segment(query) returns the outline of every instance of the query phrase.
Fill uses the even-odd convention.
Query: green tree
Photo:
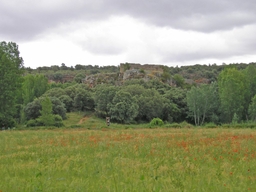
[[[165,92],[163,96],[167,99],[170,106],[169,107],[166,103],[166,110],[170,111],[169,114],[169,118],[171,117],[173,122],[181,122],[186,120],[187,116],[187,112],[188,110],[186,96],[187,90],[180,88],[172,88],[172,89]]]
[[[76,64],[78,65],[75,65],[75,69],[78,70],[86,69],[85,68],[85,66],[80,64]]]
[[[65,63],[62,63],[60,69],[63,70],[68,70],[70,68],[66,66]]]
[[[168,82],[170,80],[171,76],[169,68],[166,66],[162,66],[163,72],[163,74],[161,76],[161,80],[164,82]]]
[[[218,78],[219,98],[220,98],[221,108],[222,115],[221,115],[223,123],[224,122],[232,122],[232,120],[234,116],[235,113],[240,121],[246,118],[246,116],[248,109],[248,103],[247,101],[249,96],[249,92],[247,79],[245,75],[242,71],[239,71],[235,68],[225,68],[220,74]]]
[[[183,88],[185,84],[185,80],[184,79],[181,75],[177,74],[176,74],[172,77],[174,81],[175,82],[177,87],[179,87]]]
[[[46,92],[48,88],[48,80],[45,76],[41,75],[28,75],[26,76],[25,76],[23,81],[22,88],[23,104],[25,105],[30,102],[31,102],[36,98],[38,98]]]
[[[217,84],[215,83],[211,83],[213,84],[207,85],[206,84],[196,87],[192,87],[190,91],[187,92],[187,103],[189,110],[189,116],[193,118],[194,120],[195,125],[202,125],[205,121],[206,118],[212,116],[217,108],[218,104]]]
[[[80,88],[76,90],[76,95],[74,99],[74,106],[77,110],[82,111],[88,110],[91,111],[93,110],[95,106],[94,101],[90,92]]]
[[[65,109],[66,107],[67,112],[71,112],[72,111],[74,106],[74,101],[71,99],[72,98],[67,95],[63,95],[59,97],[60,101],[65,104]]]
[[[155,89],[160,92],[164,92],[161,90],[166,90],[164,91],[170,90],[170,86],[167,84],[155,79],[149,81],[143,86],[147,89]]]
[[[27,75],[26,77],[25,75],[22,86],[22,90],[23,104],[26,105],[28,103],[33,101],[35,95],[34,94],[34,76],[32,75]]]
[[[19,93],[21,89],[22,78],[23,70],[23,60],[19,55],[18,45],[16,43],[12,42],[7,43],[3,41],[4,42],[0,42],[0,127],[4,126],[5,127],[9,127],[14,126],[14,118],[13,118],[16,112],[17,96]]]
[[[57,82],[62,82],[63,78],[63,74],[61,72],[57,72],[53,74],[53,80]]]
[[[136,116],[136,120],[139,121],[144,121],[148,122],[157,117],[162,118],[163,116],[164,101],[164,97],[154,88],[145,88],[140,85],[136,84],[134,85],[129,85],[125,87],[122,88],[122,90],[129,93],[134,97],[136,98],[138,106],[139,106],[138,111],[138,115]],[[161,87],[161,81],[160,84],[159,84],[154,81],[150,82],[150,87],[154,85],[158,87]]]
[[[136,101],[134,97],[132,97],[130,93],[121,90],[119,91],[118,91],[113,99],[111,108],[110,109],[111,119],[115,120],[118,122],[124,123],[128,123],[132,122],[137,115],[138,113],[138,106]]]
[[[34,82],[34,86],[35,86],[34,90],[34,94],[36,98],[38,98],[44,94],[49,88],[48,79],[43,75],[35,75],[34,78],[35,79]]]
[[[249,106],[248,112],[250,120],[254,121],[255,123],[256,119],[256,95],[255,95],[252,100],[252,101]]]
[[[64,89],[60,88],[54,88],[49,90],[42,96],[55,97],[60,98],[61,96],[66,95],[66,91],[65,93]]]
[[[66,111],[65,104],[62,102],[61,101],[59,98],[54,97],[50,97],[53,107],[53,114],[58,115],[60,115],[62,119],[66,119],[67,118],[66,115]]]
[[[147,95],[146,90],[147,92],[147,89],[141,85],[139,84],[129,84],[127,85],[122,87],[122,90],[129,93],[133,96]]]
[[[95,101],[95,109],[98,115],[103,116],[109,116],[110,111],[110,107],[113,99],[115,95],[119,88],[118,88],[115,86],[98,85],[95,89],[95,97],[94,95]]]
[[[74,77],[74,81],[77,83],[82,83],[82,80],[87,76],[83,73],[79,73],[75,75],[77,76]]]
[[[253,100],[252,99],[256,94],[256,67],[252,65],[249,65],[244,71],[246,79],[247,79],[249,91],[249,98],[251,98],[247,100],[249,101]]]
[[[163,113],[164,101],[162,96],[154,89],[150,89],[145,91],[145,94],[141,95],[136,97],[139,108],[138,109],[138,114],[136,119],[139,120],[146,121],[148,122],[154,118],[158,117],[161,118],[162,118]]]
[[[133,85],[137,84],[142,86],[145,87],[146,87],[147,83],[142,79],[132,79],[124,81],[123,85],[124,87],[129,85]]]
[[[177,105],[171,102],[166,98],[163,96],[164,97],[163,101],[162,118],[164,121],[168,121],[170,123],[174,122],[176,117],[177,117],[177,114],[181,112],[180,111],[177,106]]]
[[[72,86],[70,86],[64,89],[65,93],[65,95],[69,96],[73,101],[76,95],[77,89],[78,88],[74,85]]]
[[[34,100],[34,101],[27,104],[24,109],[25,114],[26,118],[26,120],[34,119],[38,118],[41,114],[40,115],[40,110],[42,110],[42,106],[41,104],[45,97],[41,97],[39,98]],[[51,101],[52,104],[53,114],[58,115],[59,115],[63,118],[61,119],[66,119],[66,111],[64,103],[61,102],[60,99],[59,99],[55,97],[49,97]]]
[[[47,97],[45,97],[42,101],[41,103],[42,109],[40,112],[41,116],[39,117],[42,122],[45,126],[49,126],[54,124],[54,119],[52,107],[52,103],[50,99]]]

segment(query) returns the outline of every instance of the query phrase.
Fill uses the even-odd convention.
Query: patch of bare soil
[[[80,120],[78,124],[81,124],[90,118],[87,116],[86,116],[81,119]]]

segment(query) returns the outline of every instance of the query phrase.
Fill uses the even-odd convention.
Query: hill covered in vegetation
[[[19,55],[18,48],[15,43],[9,43],[1,42],[0,59],[1,78],[0,85],[1,93],[0,100],[1,104],[0,117],[0,123],[2,127],[12,127],[19,123],[29,126],[63,126],[63,120],[68,118],[67,113],[74,112],[91,112],[101,118],[111,117],[111,121],[125,124],[129,123],[138,124],[148,122],[155,118],[167,123],[173,123],[188,122],[197,125],[202,125],[206,123],[220,124],[229,123],[252,122],[256,121],[256,63],[220,65],[198,65],[175,67],[151,64],[122,63],[118,66],[97,66],[77,64],[73,67],[67,67],[63,62],[61,66],[41,67],[34,69],[24,67],[22,59]]]
[[[233,67],[239,70],[245,69],[249,65],[256,66],[256,63],[237,63],[217,65],[215,64],[201,65],[199,64],[187,66],[181,66],[171,67],[162,65],[150,64],[145,64],[143,65],[135,63],[122,63],[118,66],[113,66],[83,65],[79,64],[69,67],[62,63],[60,66],[56,65],[49,67],[44,66],[33,69],[29,67],[25,68],[26,70],[26,74],[41,74],[47,77],[50,82],[61,83],[72,82],[74,81],[78,83],[95,84],[93,85],[104,83],[121,85],[123,81],[127,80],[136,79],[143,79],[145,80],[156,79],[164,83],[168,83],[172,86],[178,86],[182,83],[193,84],[197,84],[208,83],[216,81],[219,74],[224,68],[229,67]]]
[[[252,100],[255,93],[253,87],[255,82],[253,75],[255,71],[256,63],[245,64],[199,65],[170,67],[161,65],[145,65],[130,63],[123,63],[118,66],[105,66],[77,65],[74,67],[66,67],[64,63],[60,66],[42,67],[33,70],[26,68],[26,74],[25,79],[33,77],[36,78],[43,77],[48,80],[47,88],[44,93],[40,97],[46,96],[57,99],[64,104],[63,108],[68,112],[75,111],[93,111],[100,117],[111,116],[112,121],[123,123],[133,123],[148,122],[154,118],[158,117],[167,122],[180,122],[185,121],[199,125],[206,122],[221,123],[229,123],[233,121],[245,121],[252,120],[252,115],[249,109],[252,104]],[[40,113],[31,117],[28,113],[29,109],[25,106],[25,115],[28,119],[35,119],[40,116]],[[60,114],[64,119],[64,116],[54,110],[55,114]],[[37,100],[29,100],[33,103]]]

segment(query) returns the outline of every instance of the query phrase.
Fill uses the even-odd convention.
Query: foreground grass
[[[249,129],[242,130],[232,129],[143,129],[135,130],[129,129],[125,130],[105,129],[101,130],[72,129],[20,131],[0,131],[0,191],[101,191],[208,191],[256,191],[256,152],[255,148],[256,138],[256,131]]]

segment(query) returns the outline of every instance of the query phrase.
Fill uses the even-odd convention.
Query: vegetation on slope
[[[255,121],[256,111],[255,107],[256,83],[256,63],[245,64],[215,65],[198,65],[177,67],[157,66],[151,65],[140,68],[135,64],[126,63],[124,68],[113,66],[106,66],[102,67],[89,65],[84,65],[78,64],[73,67],[67,67],[63,62],[61,66],[41,67],[34,69],[23,67],[22,59],[19,55],[18,48],[15,43],[9,43],[2,42],[0,51],[1,57],[0,65],[2,74],[0,82],[1,94],[0,101],[1,105],[0,118],[1,128],[13,127],[19,125],[35,126],[42,125],[40,119],[43,101],[49,97],[52,107],[51,114],[55,116],[53,124],[61,125],[63,120],[67,118],[66,113],[75,112],[89,112],[93,113],[104,121],[106,117],[111,117],[111,122],[130,124],[135,124],[148,123],[155,118],[159,118],[166,123],[177,123],[186,122],[197,125],[197,126],[210,123],[218,125],[228,123],[246,123]],[[124,74],[127,70],[129,72],[124,79]],[[9,71],[10,66],[14,67]],[[15,78],[13,75],[15,71]]]

